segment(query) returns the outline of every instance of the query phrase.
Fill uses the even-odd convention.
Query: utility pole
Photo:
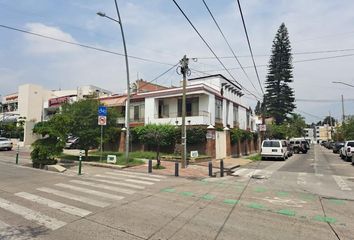
[[[183,85],[182,106],[182,135],[181,139],[182,149],[181,156],[182,154],[181,164],[182,168],[186,168],[187,150],[187,139],[185,117],[186,119],[186,82],[187,74],[189,77],[190,73],[190,70],[188,66],[189,62],[189,59],[184,55],[183,59],[180,60],[180,65],[177,70],[178,73],[183,75]]]
[[[344,123],[345,119],[344,105],[344,101],[343,94],[341,95],[342,107],[342,125]]]

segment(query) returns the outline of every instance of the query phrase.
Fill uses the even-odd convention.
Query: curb
[[[85,165],[100,167],[106,168],[117,169],[121,169],[128,168],[128,166],[124,165],[119,165],[107,164],[103,163],[91,162],[84,162],[83,160],[82,164]]]

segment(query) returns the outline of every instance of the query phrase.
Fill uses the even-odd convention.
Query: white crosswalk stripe
[[[101,202],[103,201],[98,201],[88,198],[82,196],[76,195],[62,191],[57,190],[55,189],[43,187],[44,188],[37,188],[37,190],[48,193],[65,198],[73,200],[84,203],[90,205],[98,207],[105,207],[110,205],[109,203]]]
[[[117,187],[108,186],[103,184],[99,184],[91,182],[84,181],[78,180],[71,180],[70,182],[87,186],[94,187],[111,191],[113,191],[128,194],[134,194],[135,192],[136,191],[121,188]]]
[[[143,173],[134,172],[124,171],[115,171],[113,172],[117,172],[126,174],[135,175],[148,177],[155,178],[165,179],[166,177],[167,176],[155,175]]]
[[[333,177],[335,181],[341,190],[346,191],[350,191],[352,190],[347,184],[344,179],[340,176],[333,175]]]
[[[41,212],[34,211],[30,209],[6,200],[1,198],[0,199],[0,208],[1,208],[12,213],[19,215],[28,220],[36,222],[36,223],[52,230],[55,230],[60,228],[66,225],[66,223],[62,221],[50,217],[40,213]]]
[[[120,182],[116,182],[109,180],[108,180],[93,178],[88,179],[90,180],[106,183],[116,185],[124,186],[137,189],[146,189],[144,188],[146,187],[137,185],[126,183]],[[105,176],[101,175],[100,176],[99,174],[94,176],[98,177],[103,177]]]
[[[141,180],[154,181],[158,182],[162,180],[159,179],[151,178],[147,177],[135,176],[132,175],[119,172],[110,172],[108,173],[107,171],[107,175],[108,174],[124,177],[128,177],[137,179]]]
[[[124,198],[123,196],[120,196],[107,193],[99,191],[89,189],[75,186],[70,185],[61,183],[56,184],[54,185],[56,186],[69,189],[72,190],[89,194],[97,196],[104,198],[106,198],[116,200],[120,200]]]
[[[65,204],[45,198],[44,198],[40,196],[25,192],[19,192],[14,194],[14,195],[28,200],[48,207],[62,211],[69,214],[81,217],[84,217],[90,214],[91,212],[87,210],[79,208]]]
[[[111,175],[110,178],[110,179],[121,180],[128,182],[136,183],[141,184],[148,185],[152,185],[156,183],[152,182],[144,181],[141,180],[129,179],[121,177],[117,177],[114,173],[107,172],[106,174]],[[104,176],[107,178],[110,176]]]

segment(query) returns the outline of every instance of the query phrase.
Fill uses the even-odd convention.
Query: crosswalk
[[[88,216],[100,208],[104,208],[109,206],[115,202],[123,199],[162,181],[166,178],[165,176],[151,175],[143,173],[138,173],[120,170],[114,170],[103,173],[56,183],[50,186],[42,186],[26,191],[17,192],[12,195],[0,196],[0,211],[7,214],[0,214],[0,239],[31,239],[21,237],[15,227],[5,221],[12,218],[18,219],[19,217],[32,224],[51,230],[56,230],[68,224],[68,220],[82,218]],[[10,238],[16,232],[16,238]],[[62,215],[55,213],[60,211]],[[61,216],[65,219],[57,219]]]
[[[327,175],[315,173],[297,172],[279,172],[279,167],[275,167],[272,169],[269,168],[261,169],[241,168],[232,173],[232,176],[238,177],[238,179],[245,181],[252,177],[257,177],[261,178],[260,182],[269,181],[277,179],[279,175],[286,176],[287,181],[293,181],[299,186],[304,187],[312,185],[318,186],[325,182],[326,184],[331,183],[335,185],[338,190],[343,191],[352,191],[354,188],[354,184],[346,179],[349,177],[334,175]],[[278,175],[275,178],[274,175]]]

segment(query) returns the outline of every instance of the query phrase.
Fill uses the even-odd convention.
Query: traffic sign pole
[[[101,125],[101,141],[100,148],[101,152],[100,157],[100,162],[102,162],[103,150],[103,125]]]
[[[78,175],[82,175],[81,171],[82,169],[82,152],[80,149],[79,158],[79,166]]]

